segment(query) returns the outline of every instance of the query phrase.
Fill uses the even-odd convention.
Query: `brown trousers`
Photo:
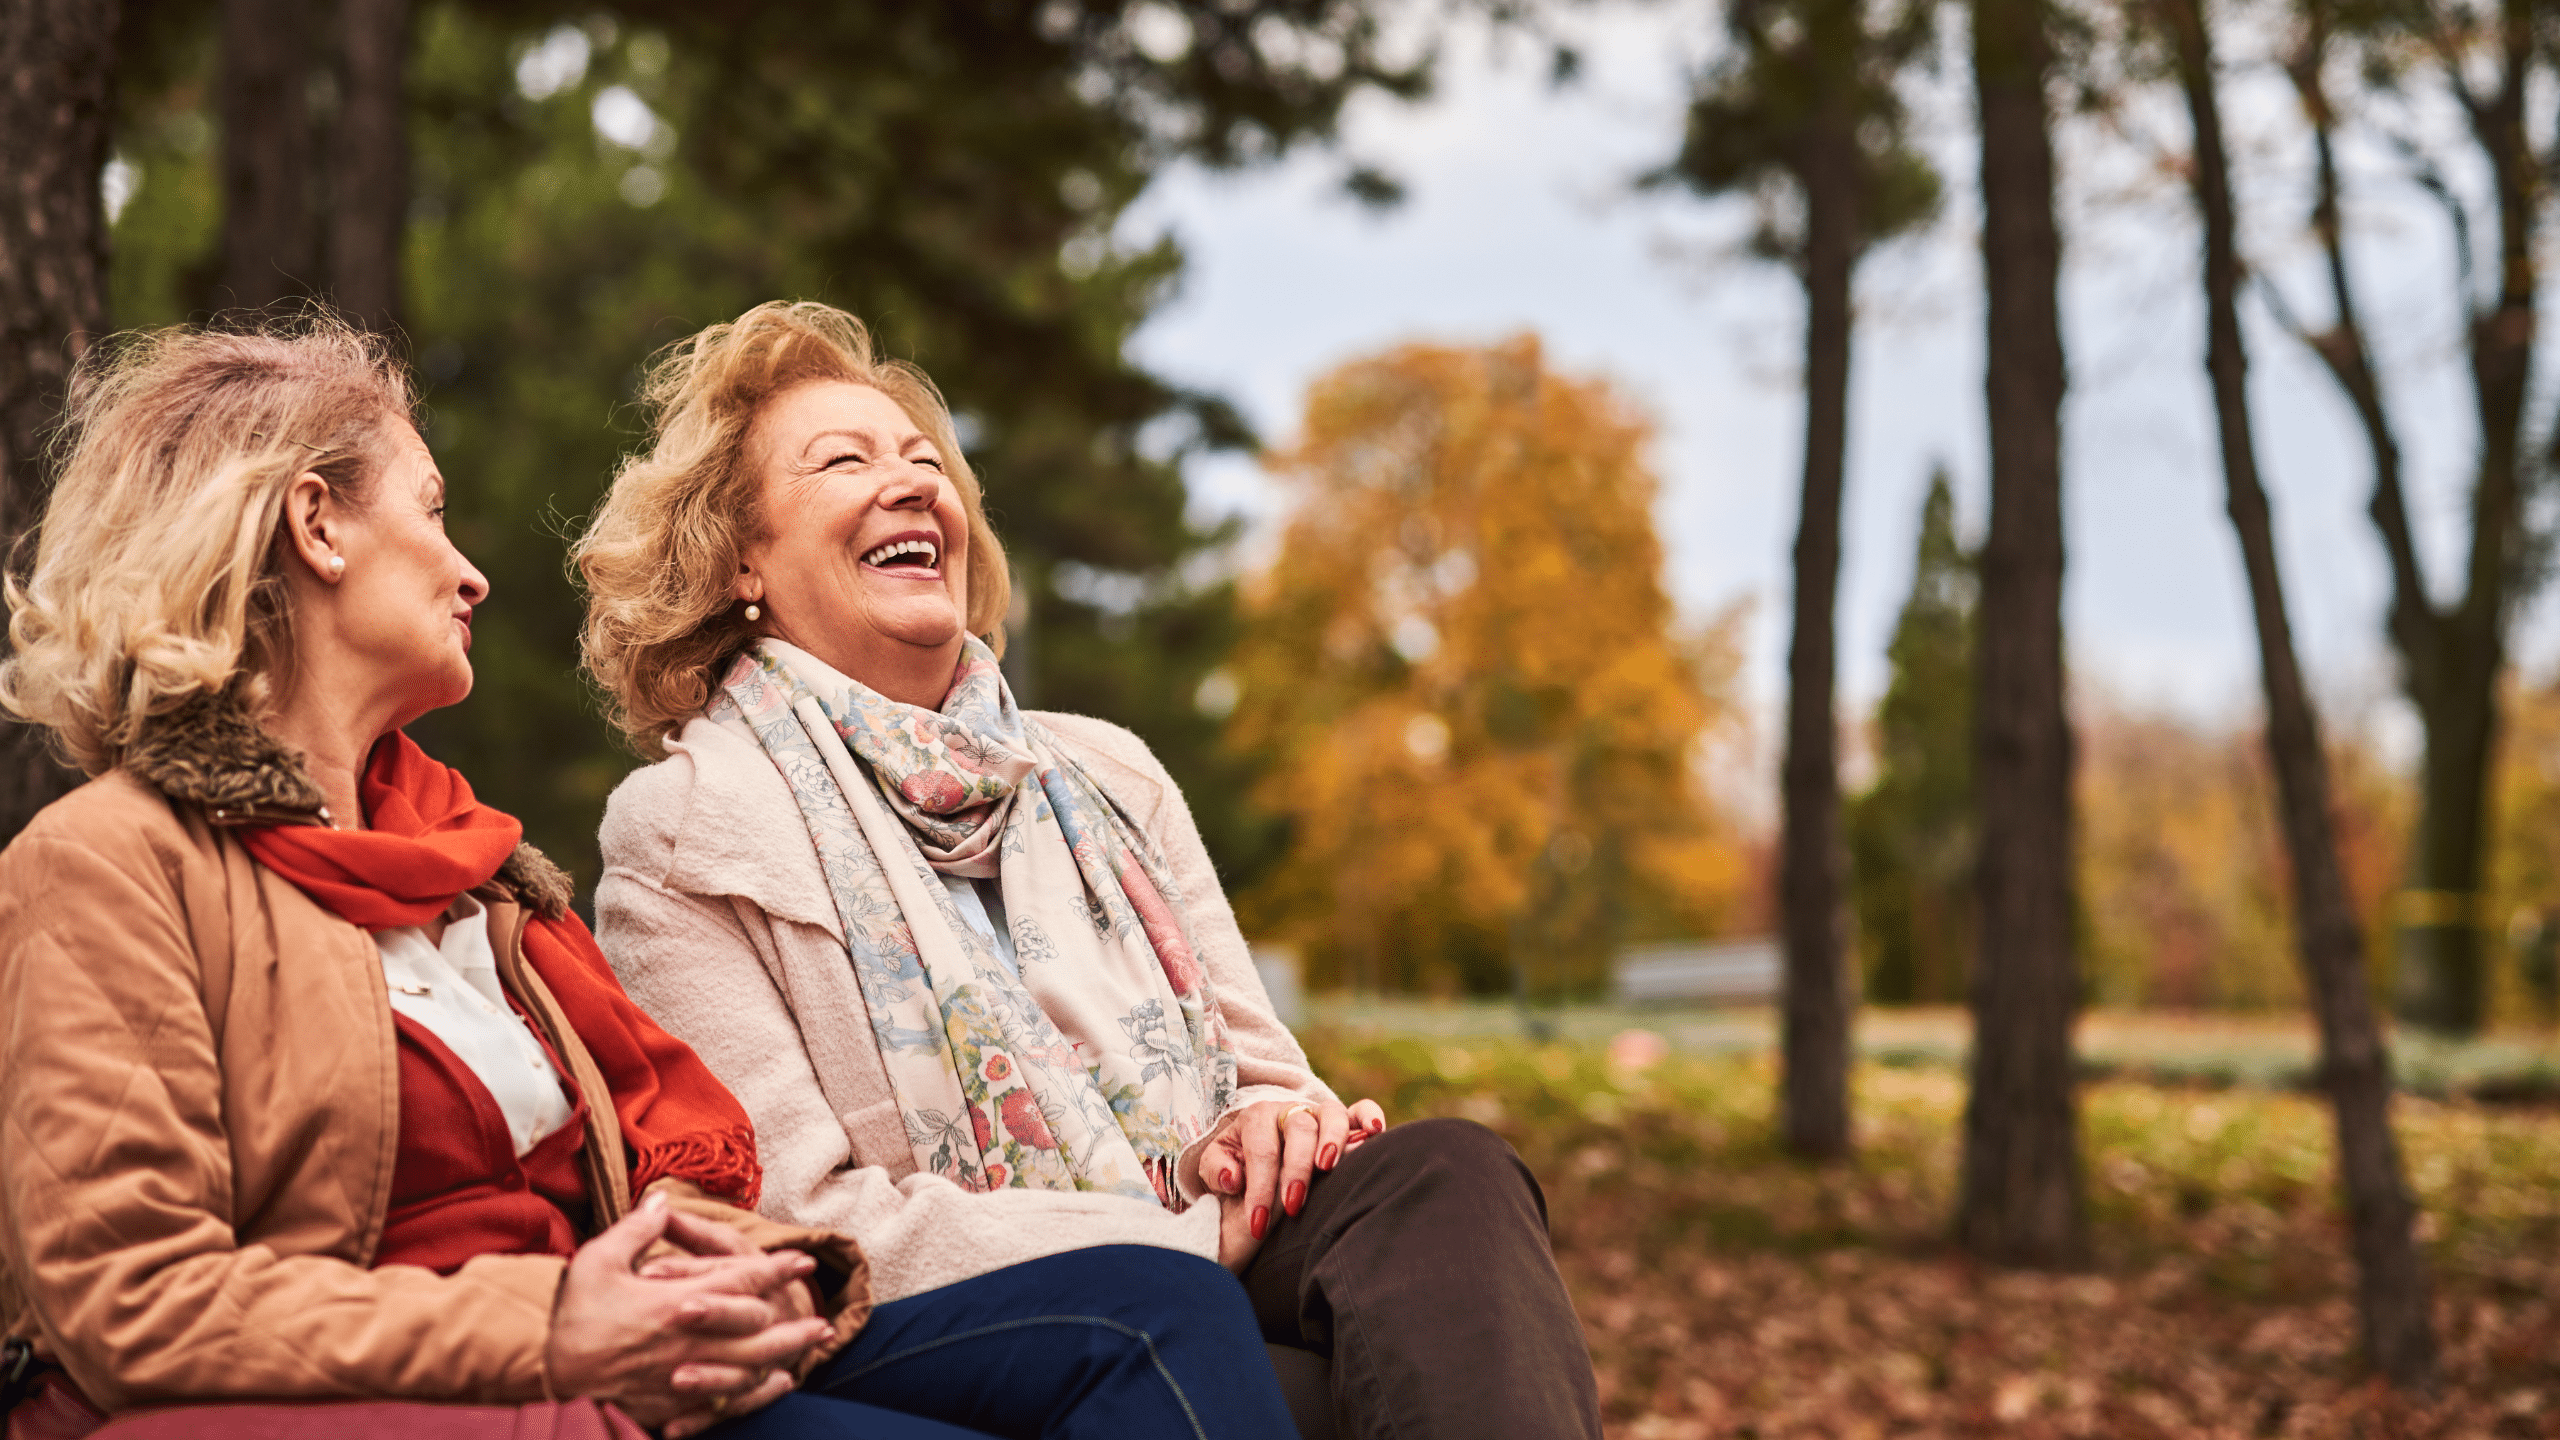
[[[1398,1125],[1349,1151],[1332,1172],[1319,1172],[1297,1217],[1281,1215],[1242,1277],[1267,1341],[1329,1355],[1336,1424],[1340,1440],[1599,1440],[1602,1428],[1588,1347],[1549,1248],[1543,1195],[1524,1163],[1501,1137],[1473,1122],[1443,1118]]]

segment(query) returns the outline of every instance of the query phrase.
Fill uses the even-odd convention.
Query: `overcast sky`
[[[1632,191],[1629,180],[1677,146],[1684,76],[1708,42],[1705,6],[1604,7],[1583,17],[1586,79],[1561,94],[1547,88],[1543,53],[1465,32],[1447,51],[1439,94],[1421,106],[1364,103],[1351,114],[1342,153],[1383,166],[1410,187],[1404,206],[1379,216],[1338,195],[1342,156],[1313,155],[1237,177],[1176,170],[1140,200],[1121,230],[1133,242],[1171,229],[1192,259],[1184,292],[1137,337],[1139,357],[1170,376],[1226,391],[1274,441],[1289,437],[1308,382],[1336,364],[1411,339],[1481,343],[1533,328],[1562,368],[1611,378],[1659,419],[1660,516],[1673,592],[1693,615],[1745,598],[1755,605],[1747,683],[1764,712],[1780,696],[1801,447],[1800,295],[1791,276],[1741,254],[1745,209]],[[2132,703],[2206,719],[2235,719],[2255,704],[2255,653],[2204,387],[2193,225],[2152,140],[2183,144],[2182,111],[2152,105],[2111,134],[2085,124],[2066,135],[2068,629],[2076,676]],[[1882,690],[1884,645],[1909,578],[1918,507],[1933,460],[1953,467],[1966,529],[1977,534],[1986,508],[1980,291],[1967,78],[1953,68],[1923,96],[1925,132],[1950,179],[1948,212],[1929,235],[1878,254],[1861,270],[1840,620],[1843,696],[1857,714]],[[2369,472],[2350,415],[2308,357],[2252,304],[2253,389],[2300,642],[2332,705],[2399,736],[2378,625],[2386,575],[2363,508]],[[2426,547],[2452,580],[2470,445],[2444,225],[2414,191],[2374,180],[2357,215],[2369,321],[2389,369]],[[2245,69],[2231,90],[2255,258],[2318,310],[2299,225],[2305,158],[2281,77]],[[1198,505],[1270,519],[1281,501],[1248,461],[1217,460],[1192,473]],[[2559,650],[2547,603],[2527,618],[2521,655],[2538,670]]]

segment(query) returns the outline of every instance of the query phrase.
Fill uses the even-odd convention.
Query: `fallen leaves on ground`
[[[2331,1187],[2329,1113],[2315,1097],[2258,1090],[2191,1091],[2113,1080],[2083,1089],[2082,1118],[2097,1261],[2081,1274],[2012,1273],[1974,1264],[1947,1244],[1964,1084],[1952,1068],[1863,1066],[1853,1077],[1859,1145],[1854,1161],[1813,1167],[1778,1154],[1771,1137],[1772,1062],[1765,1056],[1651,1059],[1654,1047],[1500,1042],[1436,1042],[1319,1031],[1309,1039],[1318,1066],[1346,1096],[1375,1095],[1397,1120],[1441,1113],[1481,1120],[1513,1142],[1546,1187],[1558,1259],[1585,1324],[1614,1440],[1873,1436],[2354,1437],[2560,1436],[2560,1113],[2401,1099],[2396,1116],[2434,1272],[2444,1383],[2435,1397],[2399,1396],[2369,1379],[2361,1363],[2343,1218]]]

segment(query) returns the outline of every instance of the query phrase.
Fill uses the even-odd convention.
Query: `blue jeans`
[[[1215,1262],[1155,1247],[1109,1245],[1024,1263],[880,1307],[848,1348],[781,1401],[710,1431],[719,1440],[1109,1440],[1295,1440],[1296,1435],[1244,1288]]]

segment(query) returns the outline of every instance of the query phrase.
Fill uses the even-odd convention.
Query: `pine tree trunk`
[[[60,416],[70,369],[90,341],[106,329],[106,223],[100,190],[112,119],[117,0],[0,0],[0,538],[13,544],[39,519],[48,478],[44,438]],[[0,841],[15,835],[35,813],[79,779],[46,755],[40,730],[0,723]]]
[[[1848,122],[1835,116],[1808,137],[1799,176],[1808,206],[1803,278],[1808,304],[1805,371],[1806,431],[1801,516],[1794,554],[1794,627],[1790,650],[1787,746],[1782,773],[1784,816],[1781,862],[1781,918],[1785,958],[1782,1103],[1785,1142],[1798,1155],[1823,1159],[1847,1154],[1851,1144],[1848,1101],[1849,1001],[1843,955],[1842,847],[1835,705],[1835,626],[1851,339],[1851,284],[1857,256],[1858,156]]]
[[[2241,546],[2260,646],[2268,725],[2267,741],[2291,867],[2297,944],[2321,1033],[2323,1082],[2333,1102],[2341,1184],[2352,1224],[2364,1342],[2371,1361],[2397,1385],[2423,1388],[2434,1381],[2435,1353],[2426,1269],[2411,1230],[2415,1214],[2389,1122],[2390,1072],[2369,992],[2361,932],[2344,877],[2333,829],[2330,778],[2317,720],[2294,651],[2272,532],[2269,503],[2258,471],[2246,392],[2247,359],[2236,306],[2239,278],[2234,211],[2204,0],[2164,0],[2195,133],[2195,163],[2189,174],[2205,231],[2203,265],[2209,316],[2208,364],[2228,488],[2228,509]]]
[[[2053,161],[2045,92],[2050,52],[2041,0],[1976,0],[1972,16],[1982,149],[1992,515],[1982,557],[1976,718],[1976,782],[1981,821],[1977,877],[1979,950],[1973,990],[1975,1033],[1956,1236],[1970,1252],[1997,1262],[2046,1267],[2081,1263],[2088,1249],[2077,1131],[2072,1039],[2078,984],[2073,946],[2072,742],[2064,704],[2060,418],[2065,381],[2057,302],[2059,243],[2053,211]]]
[[[330,288],[337,303],[354,321],[379,332],[395,335],[401,328],[401,253],[409,196],[404,84],[410,0],[340,0],[341,48],[341,94],[335,134],[329,241]]]
[[[311,4],[306,0],[222,0],[220,105],[225,305],[264,309],[315,289],[316,251],[311,195],[313,142],[309,110]]]

